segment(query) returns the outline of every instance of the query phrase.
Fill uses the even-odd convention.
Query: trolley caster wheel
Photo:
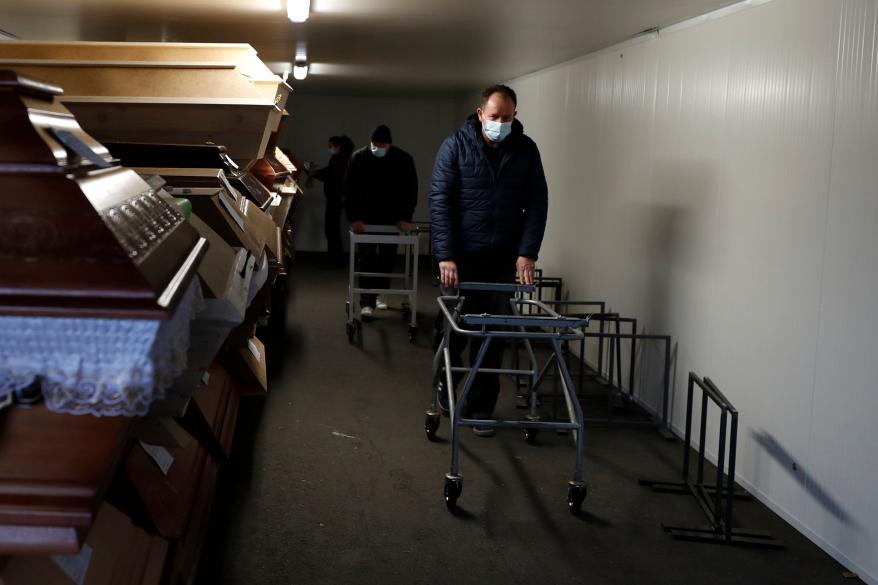
[[[411,316],[411,311],[410,307],[407,303],[403,303],[401,307],[401,313],[403,322],[404,321],[409,321]]]
[[[415,343],[417,337],[417,333],[418,329],[416,326],[410,326],[409,329],[408,334],[408,338],[410,343]]]
[[[568,489],[568,493],[567,500],[570,511],[574,516],[578,516],[581,511],[582,505],[587,495],[587,490],[585,484],[570,482]]]
[[[462,479],[458,478],[445,477],[444,495],[447,508],[451,513],[457,510],[457,502],[462,490]]]
[[[537,440],[538,433],[538,429],[532,428],[530,429],[525,429],[524,434],[526,442],[530,445],[535,445]]]
[[[440,425],[440,416],[433,414],[427,414],[425,421],[425,430],[427,438],[430,442],[435,441],[437,431]]]

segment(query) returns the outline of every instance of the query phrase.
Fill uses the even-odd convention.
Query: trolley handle
[[[365,224],[363,234],[409,234],[417,234],[421,232],[421,228],[418,226],[413,226],[408,232],[404,232],[394,225]],[[352,229],[348,229],[350,233],[354,233]]]
[[[460,282],[457,287],[458,295],[460,291],[483,291],[500,292],[523,293],[530,293],[535,291],[535,285],[527,285],[515,283],[494,283],[472,282]]]
[[[585,321],[584,319],[578,319],[548,315],[533,316],[521,315],[508,315],[472,314],[463,314],[460,319],[467,325],[473,325],[482,326],[486,325],[503,326],[564,328],[570,329],[579,327],[583,325]]]
[[[519,315],[505,315],[501,316],[487,315],[465,314],[458,316],[466,325],[499,325],[521,327],[551,327],[567,329],[574,329],[580,327],[584,324],[584,320],[560,316],[548,309],[549,316],[531,317]],[[462,328],[446,303],[452,301],[459,301],[461,297],[453,296],[441,296],[436,299],[447,323],[451,326],[454,333],[461,335],[473,337],[482,337],[486,335],[484,331]],[[555,334],[528,333],[522,330],[519,334],[507,332],[506,337],[550,337]]]

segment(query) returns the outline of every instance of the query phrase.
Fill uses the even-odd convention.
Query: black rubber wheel
[[[462,490],[462,480],[458,479],[457,480],[446,477],[445,479],[444,494],[447,509],[453,513],[457,507],[457,502]]]
[[[425,421],[425,430],[427,438],[430,442],[435,441],[437,431],[440,425],[440,417],[436,415],[432,415],[428,414]]]
[[[570,483],[568,489],[568,494],[567,499],[570,512],[575,516],[580,514],[583,503],[587,495],[587,490],[585,485],[578,485]]]
[[[408,338],[410,343],[416,343],[418,328],[415,326],[410,326],[409,329],[408,334]]]
[[[531,445],[535,445],[537,440],[538,433],[538,429],[534,428],[525,429],[524,434],[526,442]]]
[[[403,322],[404,321],[409,321],[411,316],[411,310],[409,306],[409,305],[404,303],[401,307],[401,313]]]

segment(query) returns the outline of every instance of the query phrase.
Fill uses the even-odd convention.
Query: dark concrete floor
[[[640,477],[675,479],[681,443],[663,441],[653,429],[588,428],[583,465],[590,490],[580,519],[566,509],[566,483],[572,476],[574,451],[568,438],[543,431],[536,446],[526,445],[520,432],[508,430],[486,440],[464,432],[462,451],[463,492],[458,516],[447,512],[442,494],[444,476],[451,462],[447,419],[442,420],[439,443],[427,442],[423,429],[425,408],[429,402],[430,354],[428,336],[434,313],[436,291],[425,279],[419,304],[421,335],[416,345],[409,344],[399,311],[387,310],[364,328],[362,348],[349,345],[344,332],[345,270],[321,271],[306,257],[293,266],[283,341],[270,352],[270,396],[242,403],[233,455],[221,475],[198,581],[202,585],[241,584],[447,583],[734,584],[825,584],[858,582],[844,579],[841,566],[756,501],[737,503],[738,519],[748,527],[768,529],[788,546],[782,551],[737,548],[675,541],[660,529],[662,521],[700,525],[705,521],[693,498],[653,493],[637,484]],[[507,385],[498,411],[520,417],[513,405],[513,393]]]

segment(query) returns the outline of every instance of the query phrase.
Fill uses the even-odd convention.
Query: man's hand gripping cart
[[[353,295],[365,293],[369,294],[404,295],[408,300],[401,305],[403,320],[409,322],[408,336],[411,343],[415,342],[417,335],[417,284],[419,249],[419,229],[414,227],[409,233],[401,232],[396,226],[384,225],[365,225],[363,234],[349,231],[350,240],[349,282],[346,304],[346,332],[349,343],[362,339],[362,325],[359,319],[354,318]],[[378,273],[357,271],[356,261],[357,247],[361,244],[390,244],[403,246],[405,254],[404,273]],[[382,289],[358,287],[361,277],[389,278],[392,280],[403,280],[403,287]]]
[[[477,283],[460,283],[457,295],[440,296],[437,300],[446,324],[444,335],[433,360],[433,387],[431,408],[426,412],[425,430],[428,440],[435,440],[440,421],[438,391],[446,392],[452,432],[452,457],[450,473],[445,475],[444,496],[448,510],[454,511],[462,489],[462,477],[460,473],[460,431],[462,427],[513,428],[523,429],[527,441],[532,444],[539,429],[563,429],[571,431],[575,446],[575,464],[573,480],[568,483],[567,503],[572,514],[578,514],[586,495],[586,486],[582,479],[583,416],[571,377],[561,353],[564,341],[579,341],[589,319],[562,316],[538,300],[520,298],[522,293],[532,292],[534,286],[511,284]],[[524,420],[484,420],[463,418],[464,407],[476,376],[478,372],[522,376],[530,380],[529,413]],[[537,388],[542,378],[537,360],[531,345],[531,340],[548,341],[555,355],[570,421],[541,421],[537,409]],[[529,356],[530,369],[497,369],[480,367],[491,342],[499,343],[508,339],[515,339],[522,342]],[[466,291],[492,291],[509,293],[512,311],[511,315],[468,314],[464,312]],[[472,367],[452,367],[449,345],[452,334],[483,340]],[[459,399],[455,395],[452,380],[455,373],[464,375]]]

